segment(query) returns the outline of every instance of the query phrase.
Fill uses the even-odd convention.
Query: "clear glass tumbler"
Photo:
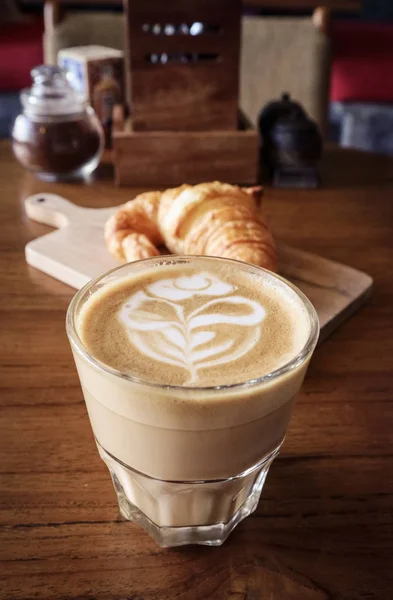
[[[301,291],[278,276],[255,266],[219,258],[173,256],[148,259],[121,266],[91,281],[80,290],[71,302],[67,315],[67,330],[99,453],[109,469],[122,515],[127,519],[139,523],[163,547],[191,544],[220,545],[240,521],[256,509],[268,470],[283,441],[296,395],[300,388],[319,335],[319,323],[315,309]],[[309,319],[309,337],[298,355],[282,367],[257,379],[239,384],[210,387],[169,386],[143,381],[109,367],[90,354],[80,339],[77,326],[78,316],[85,302],[101,288],[127,276],[148,271],[150,267],[165,269],[166,265],[185,264],[206,269],[208,261],[224,261],[259,278],[279,279],[281,286],[289,286],[303,304]]]

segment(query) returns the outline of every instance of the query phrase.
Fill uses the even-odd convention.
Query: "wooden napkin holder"
[[[131,117],[126,120],[119,106],[115,110],[113,132],[113,153],[116,183],[120,185],[176,185],[217,179],[235,183],[253,184],[257,181],[259,144],[258,133],[238,111],[241,0],[194,0],[188,3],[181,0],[126,0],[127,58]]]

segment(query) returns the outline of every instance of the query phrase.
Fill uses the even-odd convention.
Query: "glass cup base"
[[[70,182],[82,179],[88,178],[97,167],[100,161],[100,155],[95,157],[85,164],[78,168],[73,171],[66,173],[58,173],[39,171],[35,171],[34,173],[39,180],[46,182]]]
[[[279,451],[280,445],[254,467],[235,477],[221,480],[181,482],[158,480],[136,471],[118,460],[110,454],[97,442],[98,449],[101,457],[109,469],[117,496],[120,512],[125,519],[137,523],[162,547],[172,547],[193,544],[218,546],[222,544],[237,525],[257,508],[261,493],[270,465]]]

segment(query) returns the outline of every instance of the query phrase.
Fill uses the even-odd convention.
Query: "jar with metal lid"
[[[12,143],[15,156],[22,165],[44,180],[53,181],[83,177],[89,174],[97,167],[104,148],[104,139],[102,127],[93,109],[84,102],[71,85],[66,72],[59,67],[43,65],[32,70],[33,86],[29,89],[23,90],[21,94],[23,112],[16,118],[12,133]]]

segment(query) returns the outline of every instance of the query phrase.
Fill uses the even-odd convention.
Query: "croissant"
[[[105,239],[107,247],[113,256],[120,260],[129,262],[161,254],[156,246],[165,245],[174,254],[193,254],[225,257],[255,264],[273,271],[277,271],[277,260],[274,240],[267,225],[259,213],[256,198],[260,194],[261,188],[243,188],[215,181],[192,186],[185,185],[162,192],[155,191],[140,194],[135,199],[124,204],[105,224]]]

